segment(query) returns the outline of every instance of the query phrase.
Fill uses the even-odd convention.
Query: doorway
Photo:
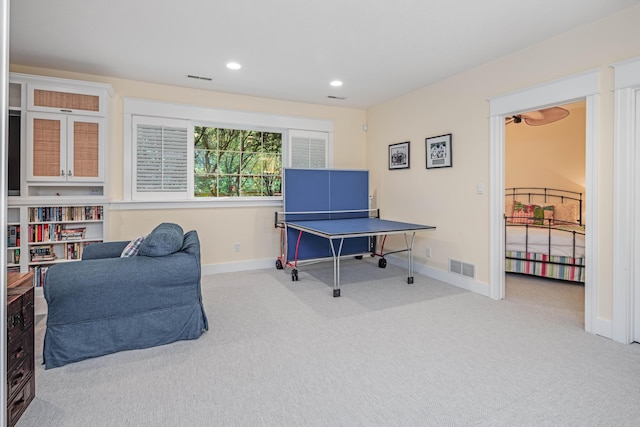
[[[610,323],[602,322],[595,317],[598,296],[593,285],[594,278],[598,277],[598,265],[594,262],[598,251],[597,226],[598,221],[596,208],[598,203],[597,180],[597,169],[598,157],[596,127],[598,122],[599,86],[599,72],[595,70],[502,96],[490,99],[490,170],[491,174],[490,195],[490,296],[495,299],[503,299],[505,295],[505,274],[504,270],[505,248],[504,214],[505,199],[503,191],[505,187],[505,118],[528,111],[585,100],[585,167],[586,217],[590,219],[585,229],[586,250],[585,255],[586,270],[585,287],[584,323],[586,331],[610,337]]]
[[[556,309],[565,314],[560,318],[584,328],[584,276],[585,234],[584,225],[588,220],[584,211],[586,175],[585,166],[586,101],[563,104],[510,116],[505,119],[505,183],[506,255],[505,298],[515,302],[544,309]],[[529,214],[532,218],[519,217]]]

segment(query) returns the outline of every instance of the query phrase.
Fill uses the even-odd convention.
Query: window
[[[282,167],[282,133],[200,126],[194,126],[194,197],[225,197],[234,196],[239,197],[272,196],[281,195]]]
[[[202,201],[209,200],[247,201],[266,200],[277,201],[281,195],[282,167],[313,168],[330,167],[332,121],[226,110],[124,98],[124,126],[132,132],[125,132],[124,199],[131,200],[166,202],[184,200]]]

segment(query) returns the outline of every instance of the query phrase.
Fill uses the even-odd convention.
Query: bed
[[[530,187],[506,188],[505,195],[505,272],[524,274],[580,283],[585,282],[585,229],[582,210],[583,206],[582,193],[557,189]]]

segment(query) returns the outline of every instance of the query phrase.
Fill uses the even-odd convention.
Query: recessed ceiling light
[[[330,82],[330,85],[334,87],[339,87],[343,85],[343,82],[338,80],[335,80]]]
[[[234,70],[238,70],[242,68],[242,66],[238,63],[234,62],[230,62],[226,65],[228,69]]]

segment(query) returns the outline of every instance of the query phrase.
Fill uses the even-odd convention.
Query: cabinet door
[[[105,116],[104,105],[104,91],[94,90],[94,91],[83,88],[76,89],[68,88],[59,88],[48,86],[42,86],[35,84],[28,84],[28,109],[31,111],[54,112],[98,116]]]
[[[68,181],[80,181],[85,182],[102,181],[103,177],[102,152],[102,140],[101,136],[103,132],[104,123],[102,119],[77,116],[68,116],[67,121],[67,169],[66,173]]]
[[[31,181],[66,181],[66,172],[67,168],[66,139],[67,128],[66,116],[58,114],[40,113],[27,113],[27,179]]]

